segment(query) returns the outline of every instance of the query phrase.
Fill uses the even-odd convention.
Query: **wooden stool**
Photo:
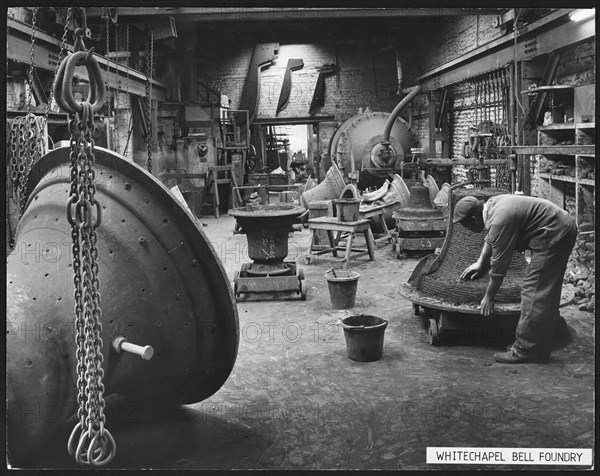
[[[359,210],[359,215],[360,219],[368,219],[372,217],[379,217],[383,231],[382,235],[374,240],[375,246],[384,241],[388,243],[393,243],[393,237],[391,233],[388,228],[384,218],[384,206],[379,206],[377,207],[361,207]]]
[[[374,240],[370,227],[370,222],[366,219],[362,219],[352,222],[339,222],[336,217],[320,217],[313,219],[309,219],[310,238],[309,251],[305,262],[310,265],[310,259],[326,253],[332,252],[334,261],[344,261],[343,269],[347,269],[348,262],[350,258],[351,253],[355,253],[352,257],[356,257],[368,254],[370,260],[374,260],[373,246]],[[318,249],[313,245],[315,234],[317,230],[326,230],[331,247],[326,249]],[[352,244],[355,233],[363,233],[366,241],[366,249],[362,248],[352,248]],[[345,247],[338,246],[342,233],[349,233]],[[337,256],[337,250],[345,250],[345,254],[343,258]],[[334,230],[336,233],[335,239],[333,234]]]

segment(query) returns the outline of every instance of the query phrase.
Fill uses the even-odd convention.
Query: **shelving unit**
[[[563,110],[567,111],[565,118],[569,122],[557,122],[550,124],[537,126],[537,147],[531,147],[531,153],[538,154],[539,158],[538,188],[540,197],[548,199],[566,209],[565,196],[570,195],[569,188],[574,187],[576,223],[593,222],[595,218],[595,124],[593,116],[593,104],[594,100],[593,85],[581,87],[564,87],[558,88],[551,86],[531,89],[523,92],[531,93],[544,91],[550,93],[560,89],[563,99],[566,98]]]

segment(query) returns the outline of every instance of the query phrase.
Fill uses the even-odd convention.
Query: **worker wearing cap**
[[[473,232],[479,233],[487,229],[482,251],[478,261],[467,267],[461,275],[461,279],[476,279],[489,270],[489,283],[481,303],[481,314],[488,316],[493,314],[495,296],[509,267],[514,249],[521,251],[528,249],[534,251],[521,287],[521,314],[517,326],[515,343],[506,352],[494,354],[496,361],[504,363],[516,363],[546,361],[549,356],[554,332],[560,320],[559,308],[563,279],[568,259],[576,240],[577,228],[569,213],[547,200],[528,196],[503,194],[490,197],[485,203],[473,196],[467,196],[458,201],[453,211],[453,223],[460,223]]]

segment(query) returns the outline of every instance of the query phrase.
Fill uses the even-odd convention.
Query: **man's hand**
[[[484,271],[485,271],[485,267],[478,261],[477,261],[465,269],[461,275],[460,278],[464,280],[471,280],[479,278]]]
[[[481,305],[481,309],[480,313],[486,317],[491,315],[494,311],[494,299],[487,296],[487,293],[482,300],[480,304]]]

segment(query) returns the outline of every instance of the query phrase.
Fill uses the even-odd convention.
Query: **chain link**
[[[147,121],[147,135],[146,139],[147,151],[147,167],[149,172],[152,173],[152,155],[153,139],[152,134],[153,130],[152,125],[152,86],[151,82],[153,75],[154,35],[152,27],[149,27],[149,34],[147,37],[146,54],[146,87],[147,109],[146,113]]]
[[[110,85],[109,81],[110,77],[110,28],[109,9],[105,8],[106,47],[106,82],[105,80],[107,95],[107,120],[109,125],[108,130],[111,131],[110,123],[112,114],[111,100],[108,94],[110,90]],[[110,150],[114,148],[110,146],[111,140],[114,145],[114,137],[107,137],[107,145]],[[112,130],[114,133],[114,123]]]
[[[71,227],[73,280],[75,304],[74,308],[76,339],[78,422],[72,430],[68,443],[68,450],[78,463],[99,466],[107,463],[114,457],[116,446],[113,437],[105,427],[104,402],[102,338],[102,314],[100,305],[97,227],[101,225],[101,207],[96,198],[94,144],[94,105],[86,101],[79,104],[80,110],[69,111],[70,150],[70,185],[67,206],[67,218]],[[70,77],[64,76],[63,81],[72,81]],[[57,97],[61,89],[57,89]],[[81,47],[86,50],[82,42]]]
[[[67,16],[65,22],[63,33],[61,40],[59,52],[58,59],[55,69],[51,88],[47,106],[44,117],[45,125],[49,124],[48,123],[48,118],[51,108],[52,103],[54,98],[54,92],[55,86],[58,70],[63,58],[63,53],[66,49],[67,38],[69,26],[72,18],[73,8],[69,7],[67,12]]]
[[[31,35],[30,58],[30,65],[28,73],[28,88],[26,96],[26,100],[28,107],[28,112],[31,112],[32,105],[33,89],[33,80],[34,62],[35,42],[35,38],[37,30],[37,26],[36,25],[37,21],[36,17],[38,12],[38,7],[34,7],[32,13],[32,30]]]
[[[120,83],[121,83],[120,78],[119,71],[117,65],[121,64],[119,56],[119,27],[118,23],[115,23],[115,57],[116,65],[115,69],[117,77],[116,80],[116,86],[114,98],[114,109],[113,132],[113,138],[117,131],[117,119],[119,107]],[[113,139],[113,144],[115,152],[118,152],[118,141]]]
[[[32,167],[43,155],[45,148],[43,136],[44,126],[44,118],[36,116],[32,113],[28,113],[24,116],[19,116],[14,118],[9,130],[9,158],[10,176],[12,184],[14,197],[19,203],[20,218],[23,215],[27,198],[26,191],[27,180]]]

